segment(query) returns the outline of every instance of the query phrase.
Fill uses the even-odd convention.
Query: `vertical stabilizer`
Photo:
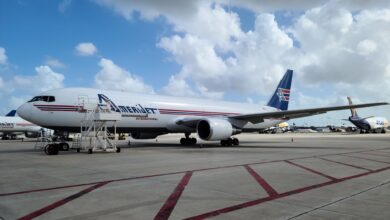
[[[16,110],[12,110],[7,114],[5,115],[8,117],[15,117],[16,114]]]
[[[284,76],[278,85],[274,93],[269,101],[267,105],[281,110],[287,110],[289,102],[291,85],[293,73],[293,70],[288,69],[285,74]]]
[[[358,116],[357,113],[356,109],[354,108],[349,109],[351,110],[351,116],[353,117],[357,117]],[[349,104],[349,105],[353,105],[352,101],[350,97],[347,97]]]

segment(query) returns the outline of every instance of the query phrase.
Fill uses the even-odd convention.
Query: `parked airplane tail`
[[[281,110],[288,110],[288,106],[289,102],[291,85],[293,73],[293,70],[288,69],[285,74],[284,76],[278,85],[274,93],[269,101],[267,105]]]
[[[16,114],[16,110],[12,110],[7,114],[5,115],[8,117],[15,117]]]
[[[351,108],[350,111],[351,109],[351,117],[358,117],[357,112],[355,108]],[[349,104],[349,105],[353,105],[352,101],[350,97],[347,97]]]

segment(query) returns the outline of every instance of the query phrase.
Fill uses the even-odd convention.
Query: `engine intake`
[[[220,140],[224,140],[229,138],[233,135],[239,133],[240,133],[240,131],[233,128],[232,124],[228,121],[224,119],[216,118],[208,118],[210,119],[205,119],[198,122],[197,127],[197,131],[198,135],[201,139],[211,141]]]

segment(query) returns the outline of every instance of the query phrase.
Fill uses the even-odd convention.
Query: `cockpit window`
[[[48,102],[54,102],[55,101],[55,97],[53,96],[49,96],[48,98]]]
[[[42,101],[47,102],[53,102],[55,101],[55,97],[53,96],[37,96],[33,98],[28,102],[31,102]]]

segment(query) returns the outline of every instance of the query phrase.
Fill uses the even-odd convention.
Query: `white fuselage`
[[[255,124],[249,122],[244,124],[240,122],[228,119],[228,116],[265,112],[279,111],[277,109],[267,106],[262,107],[251,104],[227,102],[201,99],[185,98],[154,95],[148,95],[115,91],[81,88],[68,88],[66,89],[60,89],[43,92],[38,96],[49,96],[53,97],[50,102],[40,100],[27,102],[18,108],[18,114],[27,120],[44,127],[61,130],[77,132],[80,131],[81,121],[85,118],[85,114],[82,110],[89,107],[95,107],[99,105],[109,106],[113,104],[117,106],[121,114],[121,120],[117,122],[117,128],[118,132],[131,132],[135,131],[150,132],[195,132],[195,129],[184,125],[178,125],[177,121],[181,119],[213,117],[227,118],[233,125],[245,131],[250,131],[262,129],[279,124],[284,121],[279,119],[269,120]],[[107,103],[99,99],[98,94],[102,94],[110,99],[111,103]]]
[[[19,117],[13,117],[1,116],[0,119],[0,134],[4,135],[5,134],[15,135],[22,134],[27,132],[31,132],[36,133],[40,132],[41,127],[38,126]]]
[[[382,117],[373,117],[365,119],[369,125],[371,129],[387,128],[389,125],[389,123],[387,119]]]

